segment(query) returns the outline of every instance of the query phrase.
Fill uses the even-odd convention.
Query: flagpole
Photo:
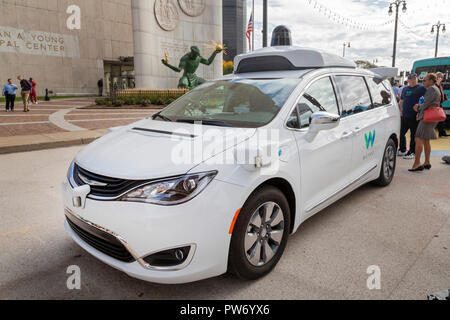
[[[255,27],[255,0],[253,0],[252,13],[253,24],[252,41],[252,47],[251,51],[254,51],[255,35],[255,31],[254,33]]]

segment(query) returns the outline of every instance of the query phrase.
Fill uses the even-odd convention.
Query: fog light
[[[153,267],[173,267],[178,266],[184,263],[187,259],[190,253],[191,247],[183,247],[181,248],[177,248],[164,251],[154,254],[144,258],[144,261]]]

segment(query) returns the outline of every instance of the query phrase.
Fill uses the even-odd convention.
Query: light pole
[[[434,34],[434,30],[435,26],[437,28],[436,45],[435,54],[435,58],[437,58],[438,54],[438,48],[439,40],[440,28],[443,27],[442,32],[444,32],[446,31],[446,27],[445,24],[441,24],[439,20],[437,24],[432,26],[432,28],[431,33]]]
[[[263,0],[263,46],[264,48],[267,47],[268,39],[268,0]]]
[[[393,67],[395,67],[396,62],[397,38],[398,26],[399,6],[403,4],[402,10],[404,14],[407,10],[406,4],[406,0],[395,0],[394,2],[390,3],[389,11],[389,15],[392,15],[393,11],[393,6],[395,6],[396,10],[395,26],[394,37],[393,56],[392,68]]]
[[[351,44],[349,41],[348,43],[344,42],[343,45],[343,57],[345,57],[345,55],[346,47],[351,48]]]

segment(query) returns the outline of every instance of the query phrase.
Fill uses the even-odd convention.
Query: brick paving
[[[154,114],[157,111],[146,109],[110,109],[106,110],[98,109],[77,109],[80,108],[90,106],[94,104],[94,99],[81,98],[79,99],[56,100],[48,102],[41,102],[37,105],[30,105],[30,112],[26,113],[23,112],[23,105],[21,102],[16,104],[14,113],[5,111],[4,103],[0,103],[0,137],[8,137],[65,132],[69,132],[58,126],[58,123],[52,123],[49,116],[61,110],[74,109],[63,117],[66,122],[87,130],[105,129],[117,126],[127,125]]]
[[[0,137],[7,137],[22,136],[35,135],[45,133],[54,133],[63,132],[65,131],[52,124],[48,123],[49,124],[35,124],[29,125],[25,124],[0,126]]]

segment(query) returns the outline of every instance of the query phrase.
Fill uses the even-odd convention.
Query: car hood
[[[257,129],[239,129],[157,121],[149,119],[145,119],[128,126],[118,129],[95,141],[83,149],[76,157],[75,162],[84,169],[100,175],[124,179],[143,180],[167,177],[185,174],[198,165],[227,150],[251,138],[255,133]]]

